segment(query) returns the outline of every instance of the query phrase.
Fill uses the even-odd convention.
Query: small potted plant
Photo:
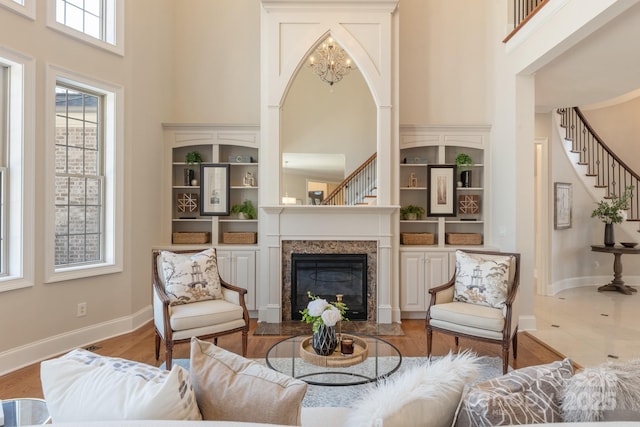
[[[197,180],[195,178],[195,171],[190,168],[184,168],[184,185],[187,186],[191,185],[194,186],[198,184]],[[202,157],[200,153],[196,151],[192,151],[187,153],[185,157],[185,161],[188,165],[192,165],[196,163],[200,165],[203,161]]]
[[[471,171],[470,169],[473,164],[473,160],[468,154],[464,153],[459,153],[456,157],[455,162],[459,172],[460,172],[460,186],[465,187],[471,187]]]
[[[634,186],[627,186],[622,195],[618,196],[614,194],[607,200],[602,200],[597,203],[597,207],[592,212],[590,217],[597,217],[605,223],[605,231],[604,242],[605,246],[615,246],[615,241],[613,224],[619,224],[626,220],[626,214],[625,210],[629,209],[629,204]]]
[[[408,205],[400,209],[401,218],[407,220],[413,220],[420,219],[424,215],[425,211],[423,207],[412,205]]]
[[[197,163],[198,165],[202,163],[203,161],[202,155],[197,151],[191,151],[186,154],[185,159],[186,163],[190,165]]]
[[[240,204],[233,205],[230,212],[235,215],[240,219],[255,219],[257,216],[256,211],[250,199],[246,199]]]

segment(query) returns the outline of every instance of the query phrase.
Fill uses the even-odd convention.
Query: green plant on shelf
[[[185,157],[185,160],[187,164],[196,164],[194,163],[200,164],[204,161],[201,155],[198,151],[192,151],[188,153],[187,153]]]
[[[425,211],[421,206],[411,205],[407,205],[400,209],[401,218],[407,220],[416,219],[420,219],[424,215]]]
[[[247,219],[256,219],[257,215],[255,208],[253,204],[250,199],[246,199],[240,204],[236,204],[232,206],[230,213],[236,215],[240,218]]]
[[[456,157],[455,162],[459,172],[466,171],[464,170],[469,170],[473,164],[473,160],[472,159],[468,154],[464,153],[459,153]]]

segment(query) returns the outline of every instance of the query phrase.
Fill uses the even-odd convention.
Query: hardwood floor
[[[158,366],[163,362],[162,351],[160,360],[156,362],[154,354],[154,336],[153,325],[151,322],[135,331],[118,337],[95,343],[90,350],[99,354],[124,358]],[[40,382],[39,363],[0,377],[0,399],[27,397],[43,397]],[[514,369],[558,360],[562,360],[563,356],[557,353],[524,331],[518,338],[518,358],[509,362]],[[398,347],[402,355],[407,357],[426,356],[426,334],[423,320],[405,320],[401,323],[405,336],[384,336],[386,340]],[[252,320],[247,353],[248,358],[263,358],[270,347],[285,337],[281,336],[253,336],[257,323]],[[502,348],[498,345],[492,345],[475,341],[460,339],[460,348],[471,348],[480,355],[499,356]],[[434,355],[446,354],[454,344],[452,337],[434,334]],[[226,349],[237,353],[241,353],[241,344],[238,334],[219,338],[218,345]],[[178,345],[174,350],[174,358],[189,358],[189,345]]]

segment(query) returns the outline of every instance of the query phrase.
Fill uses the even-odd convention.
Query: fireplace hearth
[[[336,300],[336,295],[341,294],[344,302],[348,308],[345,316],[350,320],[367,320],[367,254],[342,254],[336,253],[326,254],[292,253],[291,258],[291,311],[293,320],[299,320],[303,317],[299,312],[305,308],[309,302],[308,293],[331,302]]]

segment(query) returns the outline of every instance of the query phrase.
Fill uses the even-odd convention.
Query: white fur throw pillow
[[[585,368],[574,375],[569,381],[564,391],[561,409],[566,422],[587,422],[612,420],[640,420],[640,359],[633,359],[625,362],[609,362],[593,367]]]
[[[222,292],[215,249],[210,248],[196,254],[179,254],[163,250],[158,260],[162,271],[165,289],[171,301],[171,305],[181,304],[222,298]]]
[[[384,427],[442,427],[451,425],[465,384],[476,379],[480,369],[479,358],[473,353],[466,352],[456,355],[451,353],[427,364],[410,368],[396,377],[391,376],[387,380],[379,382],[369,393],[365,393],[354,405],[345,425],[362,426],[374,426],[378,419],[382,420]]]

